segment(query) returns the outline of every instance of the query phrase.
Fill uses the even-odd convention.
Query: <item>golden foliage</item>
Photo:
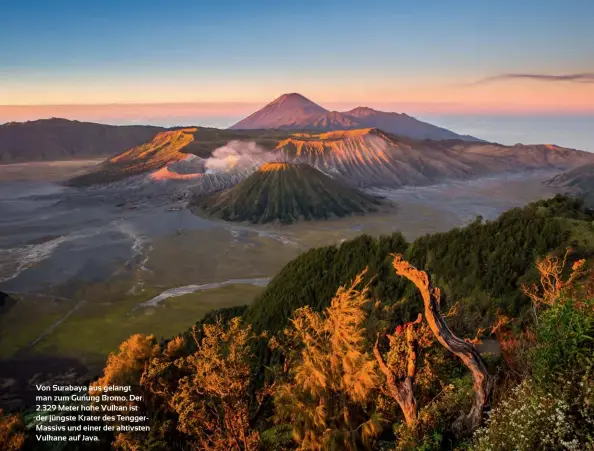
[[[427,388],[438,379],[433,369],[434,364],[431,360],[431,357],[427,351],[434,345],[435,339],[428,325],[422,322],[422,315],[419,314],[417,320],[397,327],[394,334],[387,335],[390,345],[390,349],[386,356],[386,361],[391,369],[400,380],[407,376],[415,378],[415,385]],[[415,359],[408,358],[414,353]],[[406,365],[402,364],[407,361]]]
[[[340,287],[324,313],[315,312],[309,307],[298,309],[291,320],[291,326],[283,332],[288,342],[287,355],[289,372],[274,394],[278,417],[291,422],[295,439],[302,450],[353,449],[370,445],[372,439],[381,432],[381,417],[367,413],[367,406],[378,383],[376,364],[366,350],[365,330],[363,326],[366,316],[363,306],[368,302],[366,287],[361,290],[355,289],[361,282],[365,271],[357,276],[349,288]]]
[[[195,337],[197,349],[194,354],[178,359],[175,364],[189,374],[180,379],[176,390],[171,394],[170,405],[178,415],[178,430],[194,438],[193,448],[201,450],[224,451],[224,450],[247,451],[259,449],[260,443],[259,433],[251,428],[249,396],[253,373],[252,363],[254,359],[251,349],[251,343],[258,338],[252,331],[250,326],[243,327],[239,318],[233,318],[226,329],[220,322],[203,326],[203,337],[201,342]]]
[[[141,440],[131,433],[117,433],[115,439],[111,445],[112,449],[116,450],[127,451],[142,451],[144,448],[141,442]]]
[[[4,415],[4,411],[0,408],[0,449],[4,451],[15,451],[20,450],[23,446],[25,438],[23,431],[22,432],[23,426],[20,415],[13,414],[11,415]]]
[[[119,349],[117,353],[111,353],[108,357],[103,376],[99,380],[92,384],[94,387],[112,385],[127,385],[138,386],[141,375],[149,359],[158,353],[159,347],[154,336],[148,336],[136,333],[120,344]]]
[[[564,280],[563,272],[567,264],[567,258],[572,253],[572,248],[567,248],[562,258],[553,254],[549,254],[543,258],[537,261],[536,266],[539,272],[540,276],[539,284],[535,283],[522,285],[522,290],[532,301],[536,307],[546,305],[551,306],[558,300],[563,292],[572,287],[575,281],[585,274],[585,259],[580,259],[573,263],[570,275]]]
[[[140,383],[141,376],[146,366],[152,357],[158,354],[160,349],[154,336],[148,336],[136,333],[120,344],[118,352],[109,354],[103,376],[91,385],[97,388],[97,391],[92,391],[90,395],[96,395],[102,393],[99,387],[112,385],[127,386],[131,386],[136,391],[141,390]],[[138,442],[139,434],[127,433],[118,433],[115,440],[112,444],[112,448],[129,451],[135,451],[140,448]],[[110,403],[112,404],[133,405],[139,403],[131,402]]]

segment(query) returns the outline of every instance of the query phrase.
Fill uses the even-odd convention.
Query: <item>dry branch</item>
[[[459,338],[450,330],[440,309],[440,291],[438,287],[432,287],[428,274],[417,269],[402,259],[402,255],[395,255],[393,265],[397,274],[413,282],[423,297],[425,317],[434,335],[445,348],[460,358],[466,367],[471,371],[475,396],[470,412],[459,417],[454,423],[453,428],[455,433],[460,436],[468,435],[482,423],[483,413],[487,405],[492,388],[493,382],[479,353],[473,345]]]

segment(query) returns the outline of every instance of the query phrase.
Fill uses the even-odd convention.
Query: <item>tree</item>
[[[293,427],[293,435],[302,450],[353,450],[371,446],[371,440],[381,432],[381,419],[379,415],[368,412],[368,404],[373,398],[378,381],[375,362],[366,350],[365,330],[363,326],[366,316],[363,306],[367,303],[367,287],[361,290],[355,289],[361,282],[365,271],[357,276],[349,288],[340,287],[324,313],[315,312],[309,307],[300,308],[294,313],[290,326],[284,332],[288,345],[285,366],[288,371],[286,380],[281,383],[275,394],[275,404],[279,420],[288,420]]]
[[[571,274],[564,281],[563,272],[567,263],[567,258],[572,253],[572,248],[567,248],[562,258],[550,253],[543,258],[537,260],[536,267],[540,275],[539,285],[535,281],[531,284],[523,284],[522,289],[523,293],[532,300],[534,307],[545,306],[552,306],[565,289],[571,288],[576,280],[586,273],[582,269],[585,263],[585,259],[578,260],[573,264]]]
[[[440,291],[438,287],[433,287],[427,273],[417,269],[402,259],[402,255],[394,255],[393,265],[397,274],[413,282],[422,295],[424,305],[425,317],[433,333],[442,346],[457,356],[471,372],[475,397],[470,413],[461,415],[454,423],[453,429],[460,436],[468,435],[482,423],[484,410],[488,404],[489,396],[493,386],[493,381],[479,353],[472,344],[457,337],[449,328],[440,310]]]
[[[130,386],[135,393],[144,392],[140,382],[143,371],[151,358],[158,354],[160,348],[154,336],[148,336],[136,333],[120,344],[118,352],[111,353],[108,357],[103,376],[91,385],[93,389],[89,392],[91,396],[102,395],[102,387],[113,385],[118,386]],[[139,441],[144,437],[145,433],[116,433],[115,441],[111,444],[113,448],[128,451],[134,451],[140,448]],[[127,401],[125,402],[109,403],[125,405],[138,404],[138,402]],[[143,404],[147,396],[143,394]]]
[[[389,350],[385,359],[380,351],[379,344],[381,338],[379,333],[374,348],[374,355],[385,378],[386,384],[382,388],[383,393],[397,402],[403,412],[407,426],[413,431],[417,425],[417,402],[414,391],[416,379],[420,376],[426,380],[433,378],[431,369],[425,360],[421,370],[419,363],[420,357],[419,353],[433,345],[433,337],[430,330],[422,321],[422,317],[420,313],[416,320],[396,327],[394,334],[388,334],[389,344]]]
[[[0,449],[7,451],[19,451],[23,446],[25,438],[23,431],[22,432],[23,426],[20,415],[15,414],[9,415],[4,415],[4,411],[0,408]]]
[[[97,387],[114,385],[138,387],[140,384],[140,378],[145,366],[150,359],[159,352],[159,347],[154,336],[148,336],[140,334],[134,334],[125,341],[121,343],[117,353],[111,353],[108,357],[103,376],[91,385]]]
[[[214,451],[248,451],[257,450],[260,445],[260,435],[253,427],[252,421],[255,415],[250,409],[250,393],[253,393],[253,379],[258,368],[254,368],[253,363],[255,359],[251,347],[252,343],[259,338],[249,326],[244,327],[239,318],[233,318],[225,328],[221,322],[203,325],[203,336],[200,341],[194,332],[197,349],[194,353],[176,361],[176,365],[189,375],[180,379],[176,390],[171,394],[170,403],[171,407],[178,415],[178,429],[192,438],[195,449]],[[261,405],[262,400],[267,392],[267,388],[256,392],[257,408]]]

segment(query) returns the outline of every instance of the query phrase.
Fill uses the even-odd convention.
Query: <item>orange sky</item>
[[[300,83],[302,89],[278,86],[257,87],[253,90],[245,86],[227,89],[224,93],[197,88],[193,89],[185,88],[182,96],[172,86],[164,90],[145,88],[121,92],[115,89],[108,93],[82,89],[81,85],[46,91],[42,98],[44,105],[34,104],[33,100],[39,100],[39,93],[31,92],[25,96],[20,93],[0,93],[4,105],[0,105],[0,122],[28,120],[54,116],[85,120],[128,121],[165,118],[242,117],[254,111],[285,92],[298,92],[329,109],[343,110],[362,105],[384,110],[411,113],[494,114],[543,113],[569,114],[594,112],[594,83],[557,81],[521,80],[514,79],[494,81],[476,84],[411,84],[401,88],[366,83],[349,88],[339,85],[318,87]]]

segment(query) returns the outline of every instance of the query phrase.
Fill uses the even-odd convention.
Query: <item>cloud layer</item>
[[[501,80],[522,79],[526,79],[551,82],[559,82],[563,81],[581,83],[594,83],[594,73],[560,74],[562,75],[533,74],[531,73],[512,73],[508,74],[503,74],[490,77],[475,82],[475,84],[481,84],[483,83]]]

